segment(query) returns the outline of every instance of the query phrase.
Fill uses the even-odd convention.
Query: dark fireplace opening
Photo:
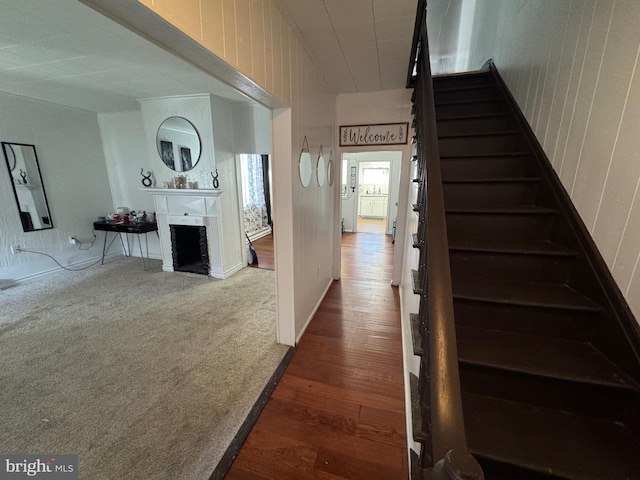
[[[209,273],[209,263],[206,230],[205,226],[194,226],[170,225],[173,263],[174,271],[180,271],[208,275]]]

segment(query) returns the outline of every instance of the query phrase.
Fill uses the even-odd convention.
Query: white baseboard
[[[54,273],[64,270],[64,268],[56,265],[56,266],[49,269],[9,280],[0,287],[0,289],[4,289],[24,283],[28,283],[47,276]],[[72,269],[78,269],[89,266],[89,265],[99,263],[101,259],[101,256],[97,256],[89,259],[71,263],[63,266]],[[123,253],[113,253],[105,256],[105,260],[123,257]]]
[[[244,264],[239,263],[229,269],[225,270],[222,274],[218,273],[211,272],[210,275],[211,276],[218,279],[225,279],[236,273],[246,266]]]
[[[250,240],[253,242],[254,241],[259,239],[272,233],[272,231],[271,226],[267,228],[257,232],[253,232],[252,234],[248,235]]]
[[[312,312],[305,323],[305,324],[299,335],[297,336],[296,341],[296,345],[300,341],[308,326],[314,317],[318,309],[324,300],[325,297],[334,280],[330,279],[321,297],[314,308]]]

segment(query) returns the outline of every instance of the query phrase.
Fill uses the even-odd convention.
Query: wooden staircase
[[[487,72],[433,78],[433,84],[447,226],[465,430],[469,450],[479,462],[487,480],[570,479],[640,479],[640,369],[637,326],[553,170],[495,69]]]

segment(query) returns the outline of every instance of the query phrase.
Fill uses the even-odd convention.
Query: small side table
[[[104,264],[104,258],[106,253],[114,242],[115,238],[119,236],[126,256],[130,256],[131,250],[130,250],[128,234],[135,234],[137,237],[144,268],[146,270],[148,269],[149,259],[149,254],[147,233],[159,230],[156,222],[130,223],[126,224],[122,222],[97,221],[92,224],[95,231],[105,231],[101,263]],[[140,238],[141,233],[145,235],[146,253],[146,257],[143,251]],[[115,234],[111,239],[107,247],[107,237],[111,231]],[[128,245],[125,247],[122,235],[124,233]]]

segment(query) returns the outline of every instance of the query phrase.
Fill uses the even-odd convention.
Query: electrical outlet
[[[15,246],[11,246],[11,253],[14,254],[20,253],[20,247],[17,245],[13,245]]]
[[[75,236],[69,236],[69,242],[71,245],[75,245],[77,244],[77,240]]]

